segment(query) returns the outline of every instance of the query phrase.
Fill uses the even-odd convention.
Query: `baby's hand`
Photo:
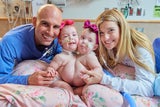
[[[84,72],[90,72],[87,70],[83,71],[80,73],[80,77],[87,85],[87,79],[90,78],[90,75]]]
[[[49,66],[48,68],[47,66],[47,71],[50,75],[50,76],[54,78],[55,77],[58,75],[58,72],[53,69],[53,68]]]
[[[95,84],[100,83],[101,80],[103,76],[103,74],[98,72],[94,72],[90,70],[85,70],[83,71],[82,72],[82,76],[81,77],[85,83],[91,85],[91,84]]]
[[[84,80],[90,77],[88,74],[82,74],[81,72],[80,77]]]

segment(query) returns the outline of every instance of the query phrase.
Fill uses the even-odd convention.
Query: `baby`
[[[78,73],[78,72],[82,74],[81,79],[79,80],[79,85],[89,84],[87,83],[88,75],[84,75],[83,72],[86,70],[88,70],[92,72],[90,73],[94,72],[98,72],[101,76],[102,72],[102,68],[96,56],[94,50],[95,52],[98,47],[98,29],[96,25],[94,24],[90,24],[90,21],[88,20],[86,20],[84,24],[84,28],[81,35],[79,39],[78,48],[77,50],[78,52],[76,63],[77,75]],[[74,89],[74,93],[81,95],[81,90],[82,92],[83,87],[79,87]],[[82,79],[84,81],[80,81]]]
[[[51,62],[47,68],[47,71],[51,73],[51,75],[57,74],[57,80],[54,82],[53,83],[51,87],[58,87],[65,88],[70,91],[73,92],[72,87],[70,86],[75,86],[75,82],[74,84],[73,81],[75,77],[76,73],[75,74],[76,69],[75,67],[76,59],[76,55],[75,53],[77,48],[78,42],[79,41],[78,34],[75,27],[74,26],[74,22],[71,20],[66,20],[62,23],[60,33],[58,39],[59,37],[59,42],[61,45],[63,49],[63,51],[59,54],[56,55]],[[76,85],[79,86],[79,84]]]
[[[81,94],[81,91],[83,87],[86,83],[85,81],[88,77],[88,75],[83,75],[83,71],[88,70],[92,70],[90,71],[102,73],[102,68],[94,52],[94,50],[96,50],[98,46],[98,30],[96,26],[97,25],[92,24],[91,25],[89,20],[86,20],[84,24],[84,29],[78,41],[78,36],[74,27],[73,26],[73,25],[64,24],[64,25],[61,30],[59,38],[61,46],[63,47],[63,52],[59,54],[52,60],[47,69],[50,72],[58,72],[58,76],[60,79],[53,83],[53,86],[57,86],[60,87],[65,88],[73,92],[73,88],[75,94]],[[71,87],[70,87],[66,84],[68,83]]]

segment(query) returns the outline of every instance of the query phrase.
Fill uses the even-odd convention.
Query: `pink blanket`
[[[80,98],[80,97],[69,92],[63,89],[57,88],[52,88],[40,86],[30,86],[11,84],[1,84],[0,87],[0,107],[87,107],[84,103]],[[139,105],[136,107],[160,107],[160,98],[157,97],[151,98],[136,96],[132,97],[135,99],[137,105]],[[99,98],[95,98],[100,100],[98,101],[94,100],[96,101],[98,105],[98,107],[103,107],[100,105],[104,105],[106,104],[102,104],[101,100]],[[91,93],[88,97],[88,98],[92,98]],[[92,101],[90,100],[89,100],[87,101]],[[127,105],[126,107],[128,107]]]
[[[79,96],[73,94],[63,89],[57,88],[52,88],[41,86],[32,86],[26,85],[28,86],[23,85],[9,84],[0,84],[0,107],[86,107],[86,106]],[[123,100],[121,95],[113,90],[108,89],[108,91],[101,85],[94,85],[89,93],[88,93],[87,89],[83,94],[83,98],[88,106],[89,107],[93,106],[92,107],[106,107],[113,105],[111,106],[115,107],[120,106],[118,103],[122,103],[124,102],[120,100]],[[14,70],[13,75],[22,75],[31,74],[36,71],[34,70],[37,69],[45,69],[46,67],[45,63],[44,63],[40,61],[29,60],[23,62],[17,66]],[[160,97],[156,97],[150,98],[147,97],[133,96],[134,101],[135,100],[137,107],[160,107]],[[126,104],[125,107],[129,107]],[[112,96],[114,97],[116,98],[112,98]],[[101,91],[96,91],[99,90]],[[116,104],[117,101],[117,105]]]
[[[0,107],[86,107],[86,106],[81,100],[79,96],[71,94],[71,93],[63,89],[57,88],[52,88],[40,86],[30,86],[11,84],[1,84],[0,87]]]

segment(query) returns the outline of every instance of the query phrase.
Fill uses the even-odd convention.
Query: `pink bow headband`
[[[69,25],[73,25],[74,23],[74,21],[69,19],[67,20],[62,21],[60,28],[61,30],[64,26]]]
[[[69,19],[67,20],[62,21],[60,28],[60,32],[59,33],[58,38],[60,38],[61,30],[67,25],[73,25],[74,23],[74,21]]]
[[[88,28],[96,34],[96,42],[98,45],[98,28],[96,24],[91,24],[89,20],[86,20],[84,23],[83,29],[84,28]]]

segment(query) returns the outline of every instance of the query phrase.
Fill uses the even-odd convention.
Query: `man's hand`
[[[28,80],[28,84],[31,85],[45,86],[50,86],[48,85],[52,84],[54,78],[55,77],[48,72],[46,71],[37,70],[37,71],[33,73],[33,74],[29,76]]]

